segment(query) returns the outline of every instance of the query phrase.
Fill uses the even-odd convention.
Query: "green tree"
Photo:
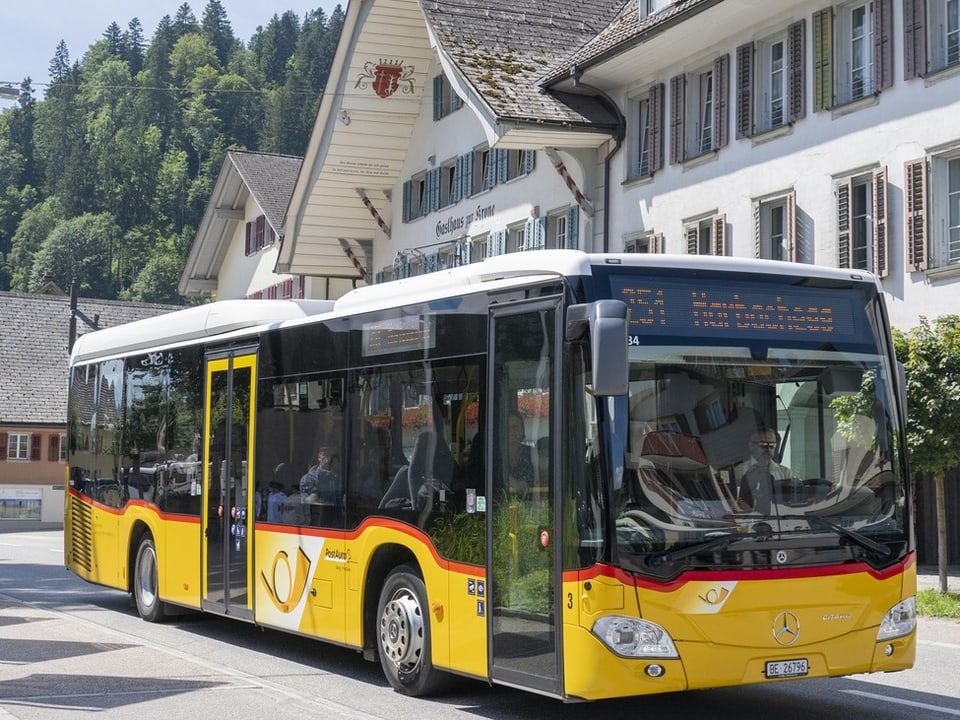
[[[227,14],[220,0],[208,0],[203,13],[200,27],[203,34],[215,49],[221,66],[226,67],[233,53],[239,48],[239,44],[233,33]]]
[[[906,332],[893,331],[898,359],[906,366],[908,409],[907,441],[912,470],[930,474],[934,478],[937,519],[939,580],[941,593],[947,593],[948,544],[945,493],[945,478],[947,471],[960,466],[960,315],[945,315],[931,322],[922,317],[919,325]]]
[[[93,298],[116,299],[115,288],[113,284],[112,259],[117,250],[121,230],[110,215],[103,213],[95,215],[89,213],[60,222],[45,240],[36,255],[31,274],[30,285],[31,289],[38,287],[49,277],[62,288],[69,288],[72,281],[77,280],[80,295]]]
[[[65,209],[57,196],[51,196],[24,212],[12,240],[12,247],[10,253],[11,277],[10,286],[12,290],[26,292],[30,290],[30,281],[35,255],[42,245],[45,239],[65,216]]]

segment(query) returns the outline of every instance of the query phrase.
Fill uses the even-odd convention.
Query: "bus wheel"
[[[137,553],[133,581],[134,594],[139,615],[148,622],[159,622],[166,616],[165,605],[159,598],[158,591],[158,566],[156,550],[154,542],[150,535],[145,535],[141,541]]]
[[[429,616],[427,610],[425,584],[411,565],[403,565],[394,569],[387,578],[381,591],[378,607],[378,652],[382,668],[391,686],[398,692],[416,697],[432,694],[441,688],[448,676],[433,667],[431,657]]]

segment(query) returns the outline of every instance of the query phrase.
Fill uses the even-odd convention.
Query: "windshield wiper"
[[[840,536],[850,540],[862,548],[869,550],[883,557],[889,556],[892,552],[889,547],[864,535],[825,518],[815,515],[785,514],[783,515],[776,515],[758,516],[763,520],[796,520],[809,522],[811,526],[816,525],[822,528],[828,529]]]
[[[670,563],[696,555],[700,553],[724,548],[735,540],[745,536],[738,532],[730,532],[719,536],[711,538],[673,550],[663,551],[649,555],[646,562],[652,567],[657,567],[666,563]]]

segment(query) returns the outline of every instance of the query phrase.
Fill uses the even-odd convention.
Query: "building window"
[[[455,158],[441,164],[440,171],[439,204],[440,208],[448,207],[459,200],[459,178],[456,169],[457,162]]]
[[[567,247],[568,234],[567,229],[568,225],[567,210],[565,207],[562,211],[551,213],[547,219],[547,230],[545,244],[545,249],[563,249]]]
[[[491,165],[492,153],[488,147],[477,148],[473,151],[472,174],[472,188],[474,194],[493,187],[495,176],[491,169]]]
[[[805,65],[804,61],[805,33],[805,21],[799,21],[780,33],[755,43],[749,43],[737,48],[737,104],[736,108],[737,138],[748,137],[774,129],[795,121],[805,114]]]
[[[480,262],[488,257],[488,235],[485,234],[474,238],[470,241],[469,260],[471,263]]]
[[[826,8],[814,14],[814,111],[831,108],[874,95],[892,84],[892,45],[890,36],[893,16],[892,0],[874,0],[870,2],[846,3],[835,8]]]
[[[532,150],[511,150],[497,150],[498,182],[507,182],[530,173],[534,170],[536,151]]]
[[[726,238],[726,220],[724,214],[715,214],[684,222],[684,234],[687,246],[687,253],[693,255],[711,255],[723,256],[727,255]]]
[[[663,140],[662,136],[663,118],[663,103],[664,87],[662,83],[653,86],[645,93],[631,100],[629,113],[631,154],[628,175],[630,179],[649,177],[663,166]]]
[[[7,438],[7,460],[16,461],[30,461],[31,435],[27,433],[10,433]]]
[[[429,213],[428,175],[422,171],[403,184],[403,221],[408,222],[419,218]]]
[[[905,175],[907,263],[910,269],[916,271],[934,268],[960,265],[960,148],[956,148],[947,153],[907,162]]]
[[[725,146],[728,140],[727,119],[727,98],[729,90],[729,59],[726,54],[716,59],[711,67],[674,77],[671,82],[671,161],[677,163],[697,157]]]
[[[960,0],[911,0],[904,3],[904,40],[905,80],[942,70],[960,63]]]
[[[886,168],[847,178],[837,184],[838,267],[866,270],[884,278],[888,270],[887,255]]]
[[[797,258],[796,245],[796,207],[795,192],[769,199],[756,201],[754,209],[755,213],[755,256],[760,258],[795,262]]]
[[[645,232],[636,235],[627,237],[624,242],[624,252],[629,253],[652,254],[659,254],[665,252],[665,243],[663,233]]]
[[[507,252],[521,252],[528,249],[527,244],[528,241],[527,224],[521,224],[508,227]]]
[[[441,74],[434,77],[433,82],[433,117],[434,121],[439,120],[462,107],[463,103],[462,99],[455,93],[449,81],[445,75]]]

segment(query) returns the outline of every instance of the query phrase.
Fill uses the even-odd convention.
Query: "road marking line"
[[[844,689],[839,692],[880,700],[886,703],[890,703],[899,704],[915,708],[934,711],[943,714],[960,717],[960,710],[956,710],[936,705],[905,700],[881,694],[855,690]]]

